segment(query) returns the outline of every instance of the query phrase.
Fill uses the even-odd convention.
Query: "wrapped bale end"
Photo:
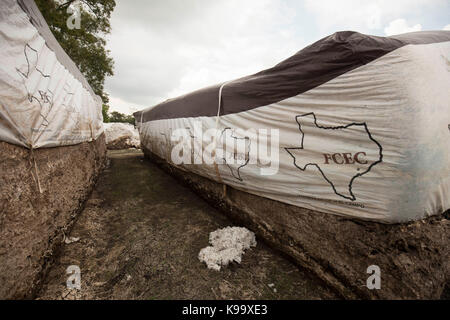
[[[450,122],[450,31],[410,33],[391,37],[375,37],[353,32],[338,32],[307,47],[274,67],[249,76],[200,90],[135,113],[144,153],[188,183],[216,205],[225,208],[228,214],[244,223],[254,231],[331,285],[345,297],[412,298],[439,298],[448,292],[449,270],[449,224],[444,212],[450,208],[449,126]],[[380,267],[383,279],[381,290],[370,290],[366,283],[368,268],[373,265]]]
[[[5,0],[0,3],[0,61],[0,163],[0,299],[33,298],[55,254],[93,187],[96,179],[104,165],[106,157],[106,148],[102,122],[101,99],[96,96],[84,77],[57,42],[34,2],[30,0]]]
[[[117,150],[133,148],[140,148],[139,134],[133,125],[128,123],[104,123],[107,149],[112,150]]]

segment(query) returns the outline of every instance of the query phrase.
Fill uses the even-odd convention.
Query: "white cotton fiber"
[[[241,258],[244,253],[244,251],[252,247],[256,246],[255,234],[247,229],[242,227],[226,227],[210,233],[209,241],[211,245],[200,250],[198,258],[201,262],[205,262],[208,268],[213,270],[220,271],[221,266],[225,266],[234,261],[234,262],[241,263]]]

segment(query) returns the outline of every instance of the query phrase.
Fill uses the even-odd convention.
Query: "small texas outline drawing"
[[[245,163],[241,164],[236,168],[232,166],[227,162],[226,157],[222,157],[223,162],[229,169],[233,177],[238,180],[242,182],[243,180],[240,173],[240,170],[249,163],[249,156],[250,152],[251,142],[250,138],[246,136],[244,137],[237,137],[234,135],[235,133],[233,129],[228,127],[224,128],[221,134],[221,139],[222,143],[224,138],[225,140],[227,136],[233,138],[237,140],[245,140]],[[236,156],[236,152],[234,155]]]
[[[26,69],[22,70],[16,66],[16,71],[21,78],[22,83],[27,93],[29,102],[33,102],[34,99],[39,104],[40,110],[39,114],[43,120],[42,126],[47,127],[49,124],[48,116],[52,110],[54,105],[54,94],[51,90],[47,88],[44,90],[37,90],[39,96],[33,94],[27,85],[27,82],[34,71],[37,71],[43,79],[51,80],[51,75],[43,72],[38,66],[40,57],[38,51],[32,47],[27,43],[24,47],[23,51],[26,64]],[[66,82],[62,88],[65,93],[63,100],[60,106],[64,108],[67,114],[76,125],[79,125],[80,121],[80,116],[76,109],[69,104],[70,97],[74,95],[71,91],[70,85]]]

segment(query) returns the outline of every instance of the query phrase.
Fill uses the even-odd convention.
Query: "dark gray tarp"
[[[269,69],[227,83],[222,92],[222,102],[220,115],[233,114],[277,102],[296,95],[303,93],[347,72],[370,62],[392,51],[409,44],[426,44],[450,41],[450,31],[430,31],[409,33],[390,37],[371,36],[351,31],[344,31],[335,33],[322,39],[303,49],[289,58]],[[217,115],[219,87],[223,84],[217,84],[161,103],[156,106],[134,113],[136,120],[144,122],[165,119],[207,116],[213,116]]]

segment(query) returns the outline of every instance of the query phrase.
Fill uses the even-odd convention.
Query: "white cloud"
[[[390,21],[400,16],[406,16],[409,14],[419,15],[424,8],[436,7],[444,5],[446,0],[342,0],[338,1],[332,0],[305,0],[305,6],[306,10],[314,15],[318,26],[321,30],[322,35],[328,34],[339,30],[352,30],[367,33],[373,33],[373,30],[379,30]]]
[[[450,31],[450,24],[446,25],[443,29],[443,30],[447,30]]]
[[[404,19],[400,18],[390,22],[388,26],[384,29],[385,34],[388,36],[405,33],[419,31],[423,30],[421,24],[417,24],[413,26],[408,26],[407,21]]]
[[[148,106],[144,105],[138,105],[125,101],[120,98],[114,96],[110,96],[109,99],[109,104],[110,108],[109,111],[116,111],[127,114],[131,114]]]
[[[233,0],[221,1],[193,0],[186,2],[173,0],[151,1],[118,1],[116,10],[112,18],[112,33],[109,38],[108,46],[115,60],[115,75],[107,80],[106,87],[111,96],[110,108],[125,110],[127,106],[150,106],[169,98],[197,89],[253,73],[272,66],[301,49],[305,44],[290,27],[295,15],[282,0],[251,0],[245,1]]]
[[[131,108],[143,108],[197,89],[250,74],[272,66],[290,56],[310,43],[339,30],[352,30],[365,33],[382,35],[384,26],[388,34],[415,30],[428,26],[427,21],[448,8],[448,0],[285,0],[191,0],[187,1],[171,0],[119,0],[112,16],[112,33],[109,37],[108,47],[115,61],[115,75],[106,80],[106,89],[110,96],[110,108],[131,114]],[[412,26],[396,20],[400,17],[405,18]],[[443,20],[442,25],[449,21]]]

